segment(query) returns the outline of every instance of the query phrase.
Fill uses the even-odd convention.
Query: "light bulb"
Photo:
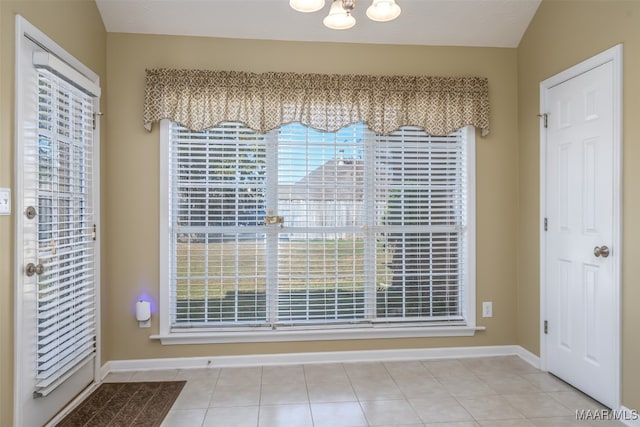
[[[297,11],[306,13],[315,12],[323,8],[325,4],[325,0],[290,0],[290,5],[293,9]]]
[[[383,22],[390,21],[398,17],[401,13],[401,9],[395,2],[395,0],[373,0],[372,4],[368,8],[366,12],[367,16],[371,19],[375,21]]]
[[[334,0],[331,6],[328,16],[324,18],[323,22],[326,27],[333,29],[341,30],[350,28],[354,26],[356,22],[355,18],[343,8],[342,4],[342,0]]]

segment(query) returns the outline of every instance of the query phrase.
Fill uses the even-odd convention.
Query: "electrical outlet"
[[[139,328],[150,328],[151,324],[151,319],[149,319],[145,321],[139,321]]]
[[[11,190],[8,188],[0,188],[0,215],[11,215]]]
[[[486,318],[488,318],[492,317],[492,302],[490,301],[488,302],[483,302],[482,305],[482,316]]]

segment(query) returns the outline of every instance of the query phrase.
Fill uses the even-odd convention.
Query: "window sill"
[[[319,330],[301,329],[259,330],[255,331],[176,332],[167,334],[152,335],[149,339],[160,340],[163,345],[205,344],[222,343],[275,342],[308,341],[365,339],[398,338],[448,337],[474,336],[476,331],[486,330],[484,326],[472,326],[463,325],[459,326],[381,327],[362,328],[332,329]]]

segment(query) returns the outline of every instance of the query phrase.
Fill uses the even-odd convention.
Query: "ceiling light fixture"
[[[333,0],[331,6],[329,13],[324,19],[323,22],[328,28],[341,30],[350,28],[354,26],[356,22],[355,18],[351,15],[355,6],[356,0]],[[380,22],[385,22],[390,21],[398,17],[401,12],[401,8],[396,4],[395,0],[373,0],[371,5],[367,9],[366,14],[372,20]],[[290,5],[294,10],[302,12],[315,12],[321,10],[325,5],[325,0],[290,0]]]
[[[289,5],[295,10],[301,12],[309,13],[310,12],[314,12],[318,11],[323,8],[325,4],[325,0],[290,0]]]

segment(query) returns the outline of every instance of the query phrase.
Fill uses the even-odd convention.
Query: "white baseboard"
[[[98,373],[98,376],[101,382],[111,371],[111,362],[107,362],[101,366]]]
[[[538,369],[542,368],[541,367],[541,364],[540,357],[520,346],[514,346],[518,348],[517,354],[520,358],[527,362],[534,367]]]
[[[153,370],[234,367],[304,364],[362,362],[413,360],[502,356],[516,355],[534,366],[539,366],[539,358],[516,344],[506,346],[489,346],[411,349],[351,351],[247,355],[176,358],[142,359],[132,360],[116,360],[107,362],[101,369],[102,379],[110,372],[143,371]]]

